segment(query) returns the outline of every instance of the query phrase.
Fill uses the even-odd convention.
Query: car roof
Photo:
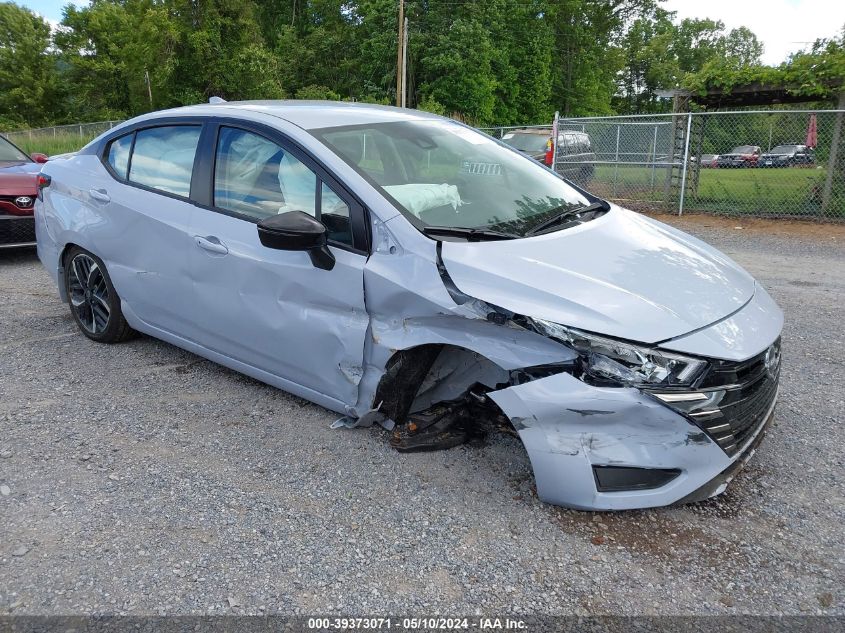
[[[145,116],[180,116],[197,115],[204,116],[227,115],[236,115],[238,111],[261,113],[281,118],[307,130],[312,129],[387,122],[430,120],[447,120],[442,117],[418,110],[379,105],[348,102],[292,100],[265,100],[263,101],[241,101],[194,105],[156,112]]]
[[[507,130],[505,133],[516,134],[523,134],[544,135],[548,136],[552,132],[552,128],[522,128],[518,129]]]

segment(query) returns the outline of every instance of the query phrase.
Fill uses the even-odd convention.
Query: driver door
[[[197,342],[210,350],[344,404],[355,403],[362,370],[364,339],[369,320],[364,303],[363,270],[367,253],[357,228],[363,220],[364,209],[344,188],[309,157],[281,137],[234,125],[219,125],[213,136],[214,154],[209,205],[194,212],[190,231],[194,240],[190,255]],[[306,212],[324,223],[329,229],[329,248],[337,261],[331,271],[314,267],[307,252],[275,250],[261,245],[256,224],[263,219],[292,209]]]

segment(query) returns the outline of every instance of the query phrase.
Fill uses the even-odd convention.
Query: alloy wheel
[[[108,285],[99,264],[89,255],[80,252],[72,259],[69,272],[69,281],[70,301],[80,324],[89,334],[98,334],[104,332],[108,326],[111,312],[110,299]]]

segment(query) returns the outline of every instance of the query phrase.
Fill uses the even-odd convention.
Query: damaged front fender
[[[410,359],[400,383],[415,391],[442,348],[458,348],[483,357],[502,371],[539,365],[569,362],[575,358],[575,353],[559,343],[536,333],[488,319],[486,313],[477,305],[458,304],[450,293],[437,267],[437,245],[426,238],[401,240],[415,248],[402,248],[390,232],[390,223],[377,223],[374,229],[380,238],[364,269],[365,302],[370,321],[364,345],[364,371],[358,386],[358,401],[346,411],[352,418],[379,405],[386,398],[380,392],[387,373],[402,354]],[[414,279],[414,289],[407,288],[407,279]],[[408,353],[428,347],[430,352]],[[428,367],[420,374],[420,364]],[[387,415],[396,415],[397,411],[390,411]]]

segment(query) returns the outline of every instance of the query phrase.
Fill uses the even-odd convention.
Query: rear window
[[[507,133],[502,138],[503,141],[514,148],[524,152],[538,153],[546,151],[546,145],[548,141],[548,137],[542,134],[514,133]]]
[[[197,126],[166,126],[141,130],[137,132],[129,170],[129,181],[143,185],[165,192],[187,197],[190,192],[192,170],[201,128]]]
[[[129,134],[112,141],[109,146],[107,160],[113,171],[122,179],[126,179],[127,173],[129,156],[132,142],[133,134]]]

